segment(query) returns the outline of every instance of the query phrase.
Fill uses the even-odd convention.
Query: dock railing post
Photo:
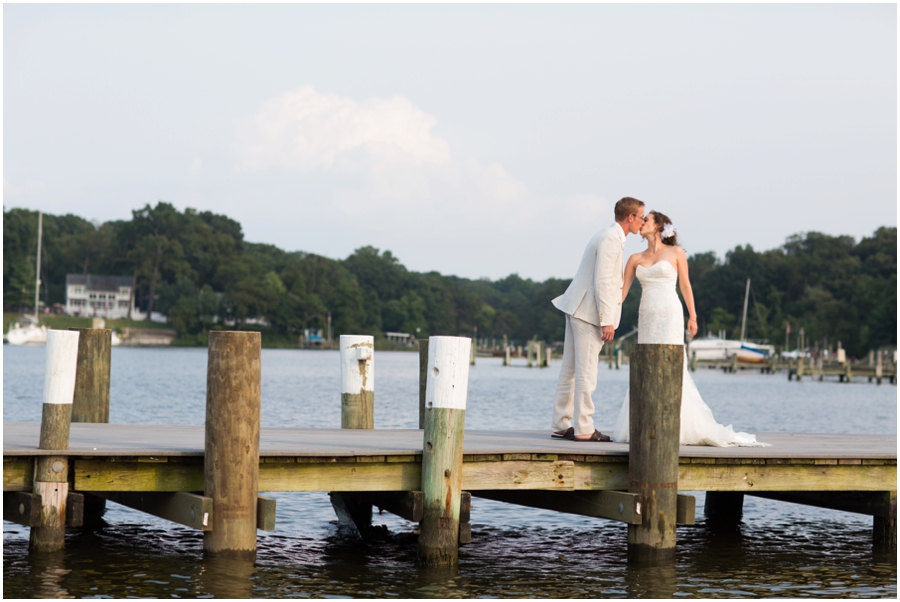
[[[418,558],[421,565],[431,567],[455,567],[458,561],[460,505],[462,477],[462,454],[469,368],[468,362],[470,339],[458,337],[430,337],[429,342],[429,357],[426,398],[426,414],[423,447],[422,472],[422,487],[424,495],[424,510],[419,539]]]
[[[254,561],[256,557],[257,505],[258,489],[261,394],[261,336],[259,332],[211,331],[209,335],[206,408],[204,473],[204,495],[213,500],[212,530],[204,532],[203,548],[205,556]]]
[[[341,368],[341,428],[358,429],[374,429],[374,337],[366,335],[340,335]]]
[[[419,412],[418,429],[425,429],[425,402],[427,378],[428,360],[428,339],[419,339]],[[508,362],[509,352],[507,347],[506,357]]]
[[[684,345],[636,344],[632,352],[630,367],[630,389],[631,393],[630,414],[629,491],[642,495],[641,525],[628,525],[628,557],[630,561],[651,564],[673,559],[675,554],[680,421],[684,349]]]
[[[47,333],[42,413],[39,444],[41,450],[68,450],[71,418],[76,379],[79,333],[50,329]],[[29,549],[33,552],[54,552],[64,548],[66,520],[66,503],[68,495],[68,457],[64,455],[47,455],[38,457],[35,463],[33,492],[41,498],[41,513],[40,526],[31,527]]]
[[[79,332],[78,356],[75,389],[72,411],[72,422],[85,423],[109,423],[109,403],[111,364],[111,342],[112,330],[99,328],[83,329],[71,328],[68,330]],[[104,515],[107,500],[85,493],[84,504],[84,519],[87,524],[95,524]]]

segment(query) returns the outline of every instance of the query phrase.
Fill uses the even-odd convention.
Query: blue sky
[[[864,237],[882,225],[897,225],[897,5],[341,5],[61,5],[5,4],[3,10],[4,206],[75,214],[100,221],[129,218],[131,210],[159,201],[224,213],[243,223],[246,239],[342,259],[363,244],[391,250],[409,269],[473,277],[572,277],[589,236],[612,221],[612,205],[620,196],[635,196],[671,217],[689,254],[711,250],[721,255],[740,243],[762,250],[779,246],[789,234],[811,230]],[[628,253],[642,249],[640,238],[629,237]]]

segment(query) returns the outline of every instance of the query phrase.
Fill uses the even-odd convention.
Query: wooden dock
[[[372,337],[341,335],[342,429],[260,428],[260,342],[258,333],[215,331],[210,338],[205,426],[108,424],[108,370],[109,332],[91,330],[80,334],[52,330],[48,338],[47,378],[41,423],[4,422],[4,519],[31,526],[31,551],[46,552],[63,549],[66,529],[99,519],[107,500],[204,531],[204,554],[247,560],[256,558],[256,529],[275,530],[276,502],[260,493],[328,491],[339,520],[351,520],[365,537],[374,505],[420,524],[419,563],[426,566],[456,567],[458,545],[471,542],[471,495],[510,503],[618,521],[628,524],[629,562],[662,562],[674,559],[675,525],[695,523],[695,497],[676,492],[706,491],[705,511],[708,528],[731,527],[740,521],[744,494],[872,515],[874,544],[896,547],[897,435],[757,433],[771,447],[734,447],[678,446],[677,409],[681,384],[658,387],[681,376],[683,351],[678,345],[636,345],[631,368],[648,371],[632,394],[632,426],[637,410],[651,422],[640,427],[632,445],[552,439],[546,431],[484,431],[463,429],[471,346],[467,338],[434,336],[420,353],[419,429],[372,429]]]
[[[773,444],[766,448],[686,446],[680,447],[678,489],[684,491],[735,492],[744,494],[790,492],[803,503],[803,492],[816,492],[805,503],[841,507],[839,492],[866,492],[866,513],[875,516],[896,516],[897,435],[837,435],[758,433],[758,440]],[[4,492],[31,492],[35,457],[52,454],[69,456],[73,492],[203,492],[204,428],[200,426],[72,423],[69,448],[66,452],[38,450],[39,423],[4,423]],[[422,430],[373,430],[261,428],[259,491],[405,492],[421,490]],[[553,439],[544,431],[465,431],[463,453],[463,489],[475,494],[508,491],[579,492],[628,490],[628,444],[611,443],[584,443]],[[587,505],[568,509],[578,514],[599,515]],[[822,492],[833,492],[830,504],[821,502]],[[527,495],[522,495],[514,502],[532,506]],[[846,510],[860,511],[857,500]],[[621,515],[605,517],[622,521]]]

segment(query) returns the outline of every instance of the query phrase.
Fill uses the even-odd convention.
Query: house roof
[[[132,276],[126,276],[95,275],[89,274],[67,274],[66,279],[66,285],[84,285],[87,291],[100,291],[117,292],[120,287],[132,287]]]

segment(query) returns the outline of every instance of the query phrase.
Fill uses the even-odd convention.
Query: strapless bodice
[[[642,289],[661,287],[671,288],[673,291],[677,281],[677,269],[668,261],[664,260],[656,263],[649,267],[638,265],[636,271],[636,275],[641,284]]]
[[[675,344],[684,344],[683,308],[676,292],[677,270],[670,262],[663,260],[649,267],[639,265],[636,270],[636,275],[641,284],[642,292],[639,310],[639,320],[638,343]]]

